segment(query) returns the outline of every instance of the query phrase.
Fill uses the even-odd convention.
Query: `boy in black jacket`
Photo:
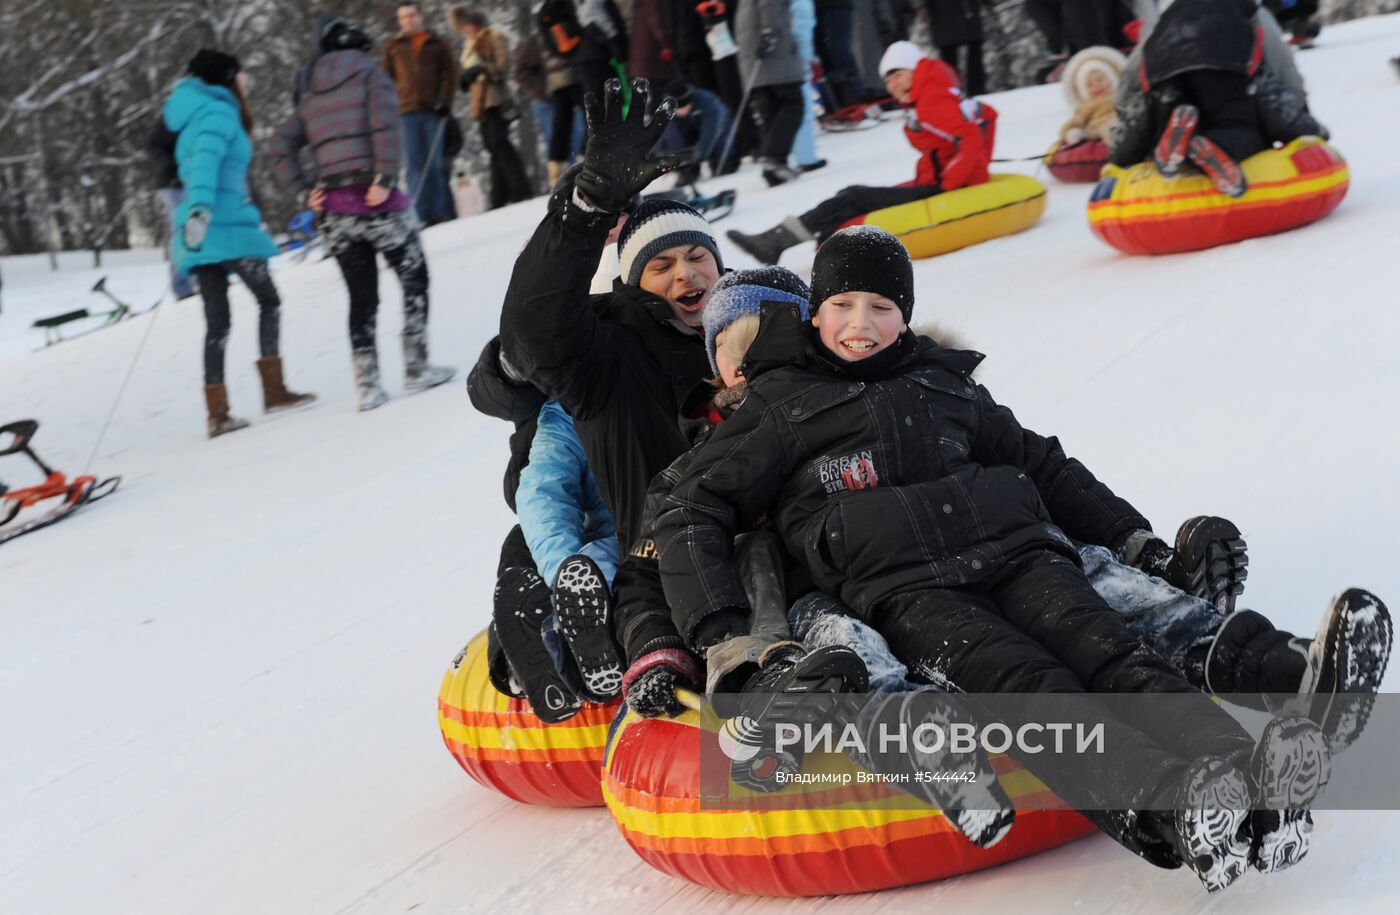
[[[766,513],[794,555],[803,556],[817,583],[878,629],[915,676],[932,681],[944,676],[971,693],[1151,692],[1180,694],[1168,708],[1106,720],[1108,752],[1067,761],[1053,755],[1022,760],[1053,789],[1095,798],[1112,786],[1131,796],[1139,820],[1212,891],[1228,885],[1250,865],[1267,871],[1293,863],[1305,853],[1312,820],[1306,808],[1323,783],[1329,762],[1322,733],[1307,719],[1276,719],[1256,750],[1244,730],[1131,635],[1085,579],[1069,537],[1115,548],[1150,524],[1051,439],[1029,432],[968,377],[981,354],[943,349],[907,331],[913,304],[912,264],[897,238],[862,226],[835,234],[819,251],[813,274],[811,328],[783,309],[769,309],[744,367],[749,381],[746,400],[713,436],[673,490],[656,536],[665,591],[680,634],[691,643],[716,626],[740,632],[749,604],[730,560],[732,538]],[[1292,790],[1280,766],[1283,758],[1318,774],[1305,796]],[[1088,816],[1118,838],[1121,819],[1104,810],[1087,810]],[[1163,749],[1173,741],[1190,759]]]

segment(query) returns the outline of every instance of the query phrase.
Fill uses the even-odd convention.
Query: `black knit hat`
[[[240,62],[232,55],[209,48],[201,48],[190,61],[188,68],[190,73],[208,84],[232,88],[237,75],[241,70]]]
[[[825,300],[840,293],[859,291],[874,293],[889,299],[899,307],[907,324],[911,321],[914,302],[912,263],[906,249],[896,236],[876,227],[861,225],[846,228],[831,235],[819,248],[813,266],[811,288],[811,313],[815,314]]]
[[[355,23],[337,16],[327,16],[322,18],[329,20],[321,25],[318,36],[318,42],[320,50],[327,53],[342,50],[354,49],[367,51],[372,48],[372,42],[363,30]]]
[[[710,250],[720,271],[724,269],[717,241],[709,224],[699,212],[682,202],[663,198],[646,198],[633,210],[617,240],[622,280],[627,286],[638,286],[645,266],[656,255],[669,248],[682,245],[700,245]]]

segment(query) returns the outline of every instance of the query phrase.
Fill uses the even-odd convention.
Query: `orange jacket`
[[[914,185],[936,186],[946,191],[989,181],[988,165],[992,155],[996,110],[979,102],[981,112],[974,121],[964,113],[964,101],[956,72],[941,60],[923,59],[915,69],[912,90],[912,104],[907,107],[905,133],[909,142],[920,154]]]

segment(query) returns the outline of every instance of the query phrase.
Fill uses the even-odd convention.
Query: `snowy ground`
[[[604,810],[554,811],[521,807],[471,783],[442,748],[433,715],[437,684],[450,657],[486,621],[497,547],[511,520],[499,494],[508,429],[473,413],[458,383],[359,416],[352,410],[342,281],[331,262],[281,269],[288,378],[322,397],[314,410],[268,420],[256,411],[255,308],[239,288],[229,362],[232,403],[254,427],[214,442],[204,440],[199,368],[202,319],[194,299],[39,353],[32,318],[96,303],[87,255],[72,255],[57,275],[38,259],[7,259],[0,329],[0,419],[40,418],[39,452],[70,472],[84,468],[139,345],[146,343],[91,467],[126,479],[119,494],[55,528],[0,548],[0,909],[18,912],[417,912],[551,910],[929,911],[1396,911],[1400,815],[1321,813],[1313,854],[1296,870],[1207,899],[1187,873],[1156,871],[1097,838],[982,874],[878,895],[795,903],[706,892],[654,872],[627,848]],[[1245,528],[1253,559],[1246,604],[1308,634],[1330,594],[1346,585],[1366,586],[1400,604],[1391,522],[1399,512],[1400,321],[1394,310],[1400,243],[1399,87],[1385,59],[1400,50],[1400,16],[1335,26],[1301,61],[1318,111],[1353,167],[1351,195],[1334,216],[1301,232],[1160,260],[1121,257],[1091,237],[1083,211],[1089,187],[1053,185],[1045,220],[1027,233],[917,265],[920,318],[944,321],[989,355],[982,377],[1028,426],[1053,433],[1167,532],[1192,513],[1224,513]],[[438,360],[467,367],[494,330],[512,259],[543,210],[539,201],[427,232],[433,276],[433,351]],[[741,207],[722,227],[762,228],[846,184],[903,181],[913,166],[896,125],[821,140],[832,167],[770,192],[751,169],[737,176]],[[1065,111],[1057,86],[1000,95],[999,156],[1027,156],[1046,146]],[[141,308],[158,298],[166,275],[156,253],[109,255],[109,286]],[[392,394],[401,370],[397,286],[385,275],[380,338]],[[29,481],[15,458],[0,466],[11,486]],[[792,253],[790,266],[809,268],[811,250]]]

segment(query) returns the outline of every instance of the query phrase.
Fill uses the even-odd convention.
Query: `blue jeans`
[[[402,116],[407,193],[414,198],[415,210],[423,226],[455,218],[455,211],[442,154],[442,143],[445,124],[442,116],[429,112],[409,112]]]
[[[543,145],[547,151],[551,143],[554,113],[554,103],[548,99],[530,99],[532,116],[540,133]],[[581,110],[576,110],[574,114],[570,161],[582,154],[585,139],[585,125],[584,116]]]
[[[185,198],[185,190],[180,187],[169,187],[158,189],[157,195],[166,211],[169,231],[166,244],[167,257],[170,264],[171,288],[177,299],[187,298],[195,294],[196,290],[192,279],[176,267],[173,255],[174,233],[180,231],[176,218],[176,211]]]
[[[658,144],[657,153],[668,154],[687,148],[695,148],[698,161],[710,161],[712,165],[719,166],[714,160],[721,152],[720,146],[732,123],[732,119],[728,109],[718,95],[696,86],[693,90],[692,112],[687,116],[674,118]]]
[[[826,68],[826,78],[838,108],[852,104],[863,88],[858,65],[854,53],[854,7],[837,7],[818,11],[816,39],[821,58]]]

